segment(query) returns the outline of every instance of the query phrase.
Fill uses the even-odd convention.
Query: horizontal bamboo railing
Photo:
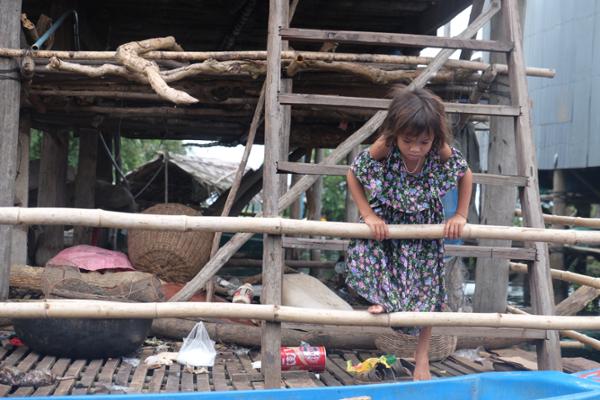
[[[230,318],[256,319],[268,321],[312,324],[391,327],[414,326],[448,326],[510,328],[526,328],[548,330],[577,329],[600,330],[600,317],[577,316],[519,315],[492,313],[432,312],[401,312],[373,315],[366,311],[349,311],[303,308],[284,306],[224,303],[183,302],[151,303],[126,303],[90,300],[43,300],[37,301],[0,302],[0,316],[16,319],[25,318]]]
[[[551,224],[557,224],[562,225],[583,227],[594,228],[600,228],[600,218],[586,218],[571,216],[567,216],[548,214],[543,214],[544,223]],[[522,216],[522,211],[519,209],[515,209],[515,216]]]
[[[567,337],[578,341],[582,343],[591,347],[596,350],[600,350],[600,341],[596,339],[586,335],[582,334],[571,329],[561,329],[559,332],[561,336]],[[515,307],[509,305],[506,310],[511,313],[521,315],[532,315],[528,313]]]
[[[45,225],[73,225],[135,229],[175,231],[208,231],[258,233],[278,235],[282,234],[331,236],[345,238],[371,238],[372,235],[367,225],[360,223],[297,220],[278,218],[211,217],[176,215],[160,215],[113,212],[96,209],[56,208],[34,208],[0,207],[0,224],[17,225],[21,224],[28,225],[36,224]],[[495,239],[575,244],[581,243],[592,244],[600,243],[600,231],[587,231],[481,225],[468,224],[464,227],[462,239]],[[444,225],[389,225],[390,239],[437,239],[443,237]]]
[[[561,280],[582,285],[589,286],[600,290],[600,278],[592,277],[568,271],[559,270],[555,269],[550,269],[552,278]],[[522,263],[514,263],[512,261],[509,265],[510,270],[514,272],[521,273],[528,273],[527,265]]]

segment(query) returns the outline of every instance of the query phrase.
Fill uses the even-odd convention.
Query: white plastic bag
[[[183,365],[187,365],[197,367],[201,366],[208,367],[213,367],[216,355],[215,342],[211,340],[202,322],[198,322],[185,339],[177,357],[177,362]]]

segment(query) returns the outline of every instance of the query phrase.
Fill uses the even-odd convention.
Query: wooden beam
[[[277,171],[280,173],[288,173],[312,175],[342,176],[346,175],[349,166],[345,165],[326,166],[321,164],[303,163],[282,161],[277,163]],[[528,182],[528,178],[519,176],[473,173],[473,182],[477,184],[493,185],[498,186],[526,186]]]
[[[75,193],[74,206],[78,208],[95,208],[95,195],[96,177],[98,144],[98,131],[83,129],[79,130],[79,153],[77,174],[75,180]],[[90,245],[92,237],[92,228],[83,226],[74,226],[73,241],[73,245],[83,244]]]
[[[267,41],[267,76],[265,82],[265,134],[263,184],[263,214],[267,217],[279,217],[279,200],[282,190],[280,177],[276,174],[276,162],[283,159],[284,149],[288,145],[284,141],[283,137],[286,131],[284,109],[277,99],[277,95],[282,89],[280,52],[284,50],[282,41],[278,34],[279,29],[289,25],[289,1],[269,0],[268,34]],[[277,307],[281,304],[281,295],[284,253],[281,244],[281,236],[275,235],[264,235],[263,244],[263,290],[260,303]],[[281,325],[276,321],[266,321],[262,323],[261,348],[262,367],[261,371],[264,377],[265,388],[281,388],[281,368],[280,357],[281,335]]]
[[[354,31],[336,31],[296,28],[282,28],[279,33],[283,39],[294,41],[309,42],[320,42],[329,41],[343,43],[399,47],[428,47],[454,49],[466,49],[482,51],[503,52],[509,52],[512,48],[512,44],[508,42],[489,40],[480,40],[412,34],[396,33],[366,32]]]
[[[536,153],[532,132],[527,83],[525,71],[525,63],[522,44],[522,27],[519,14],[519,6],[516,0],[503,0],[502,5],[502,15],[504,23],[507,28],[507,40],[514,42],[514,50],[508,55],[509,79],[512,104],[522,105],[522,112],[515,122],[515,128],[518,174],[531,177],[531,184],[520,191],[520,198],[523,209],[525,225],[537,228],[544,228],[544,222],[540,202],[540,197],[537,173],[537,166]],[[532,294],[531,298],[535,313],[547,316],[554,315],[554,298],[549,263],[548,244],[541,242],[534,243],[538,257],[530,269],[530,285]],[[559,337],[558,332],[549,332],[549,339],[543,341],[537,346],[538,364],[541,369],[562,370]]]
[[[342,107],[385,110],[387,109],[391,101],[390,99],[380,99],[329,95],[301,94],[296,93],[284,94],[279,94],[279,100],[282,104],[295,105],[314,105],[332,107]],[[511,106],[499,105],[456,103],[445,102],[444,105],[446,113],[459,113],[481,115],[489,115],[513,117],[520,115],[520,108]]]
[[[553,279],[559,279],[567,282],[576,283],[574,284],[589,286],[600,290],[600,278],[593,277],[589,276],[562,270],[552,269],[550,271]],[[510,263],[510,267],[511,271],[521,273],[527,273],[529,272],[527,264],[517,263]]]
[[[456,245],[445,245],[446,255],[462,257],[478,257],[500,259],[535,260],[535,250],[530,248],[502,247],[478,246]],[[290,248],[317,249],[335,251],[345,251],[349,243],[349,240],[331,239],[315,239],[291,237],[283,237],[283,247]]]
[[[19,134],[19,116],[20,94],[21,88],[18,63],[13,58],[0,58],[0,70],[2,70],[2,78],[0,82],[0,124],[0,169],[0,206],[14,206],[15,180],[17,146]],[[21,27],[20,17],[21,11],[21,0],[6,0],[0,2],[0,47],[13,48],[19,48]],[[4,225],[0,227],[0,300],[7,299],[9,292],[9,280],[11,256],[11,241],[13,227]]]

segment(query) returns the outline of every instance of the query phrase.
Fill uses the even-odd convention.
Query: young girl
[[[460,152],[449,146],[449,135],[443,104],[438,97],[423,89],[409,90],[401,87],[395,91],[387,116],[381,127],[381,135],[370,148],[360,153],[354,161],[347,175],[348,187],[363,219],[373,233],[374,239],[357,239],[350,242],[347,259],[348,273],[345,283],[373,305],[367,309],[372,314],[401,311],[441,312],[446,298],[444,283],[443,240],[387,240],[389,233],[387,224],[441,224],[444,220],[441,198],[448,191],[458,185],[459,193],[457,211],[445,224],[444,237],[459,238],[465,225],[471,193],[472,174]],[[428,352],[431,335],[431,326],[418,330],[418,342],[415,354],[414,380],[430,380]],[[369,200],[364,192],[369,191]]]

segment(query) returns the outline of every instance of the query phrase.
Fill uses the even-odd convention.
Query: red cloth
[[[78,245],[76,246],[64,249],[46,263],[47,267],[56,266],[72,266],[80,269],[89,271],[110,270],[135,270],[127,257],[124,253],[87,245]]]

